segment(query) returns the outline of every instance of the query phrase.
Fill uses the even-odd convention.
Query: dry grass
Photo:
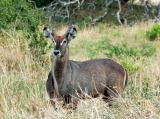
[[[0,118],[5,119],[70,119],[135,119],[158,119],[160,115],[160,54],[159,41],[152,42],[157,48],[156,52],[156,56],[149,58],[144,62],[140,60],[140,69],[134,73],[129,75],[129,82],[128,86],[125,91],[123,98],[118,99],[114,102],[112,107],[108,107],[108,104],[102,101],[100,98],[88,100],[82,100],[78,106],[77,110],[69,110],[63,109],[59,104],[58,111],[55,111],[49,103],[45,88],[45,83],[50,67],[46,68],[43,67],[33,59],[30,52],[28,48],[28,44],[27,39],[24,38],[22,33],[9,31],[3,31],[0,35]],[[85,41],[97,43],[102,39],[110,40],[113,44],[117,44],[123,42],[127,42],[129,46],[139,47],[142,44],[151,42],[146,39],[145,35],[145,31],[153,25],[150,21],[146,23],[139,23],[131,27],[114,26],[110,27],[106,25],[99,25],[95,28],[85,28],[79,31],[77,38],[73,40],[70,44],[70,58],[77,60],[85,60],[89,58],[86,52],[87,46]],[[50,51],[47,54],[48,59],[50,56]],[[50,62],[48,62],[47,66],[50,66]],[[96,57],[105,57],[103,55]],[[119,58],[115,60],[119,62]],[[64,30],[60,30],[61,32]]]

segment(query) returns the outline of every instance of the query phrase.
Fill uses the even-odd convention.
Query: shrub
[[[30,4],[24,0],[1,0],[0,3],[0,9],[4,12],[0,12],[0,27],[7,29],[5,28],[12,29],[10,28],[17,30],[27,30],[31,32],[35,32],[35,30],[40,22],[43,17],[42,16],[42,12],[34,10]]]
[[[135,62],[133,58],[126,57],[121,59],[120,60],[120,65],[121,63],[123,67],[128,70],[129,73],[134,73],[140,69],[141,64],[138,63],[140,62]]]
[[[149,57],[154,55],[156,51],[156,48],[151,44],[143,44],[141,47],[137,48],[133,47],[129,47],[127,43],[117,44],[114,45],[109,42],[109,40],[102,40],[97,43],[90,42],[86,44],[88,45],[87,48],[88,56],[93,58],[95,56],[100,53],[101,53],[107,56],[108,57],[112,58],[113,57],[118,57],[120,58],[125,56],[126,57],[134,57],[134,58],[143,56],[145,57]]]
[[[138,47],[129,47],[127,43],[117,44],[112,44],[108,39],[106,40],[102,40],[98,42],[94,43],[95,42],[88,42],[86,43],[87,47],[87,54],[90,59],[95,58],[95,56],[100,55],[104,55],[110,58],[114,58],[118,59],[121,64],[131,73],[133,73],[140,69],[141,64],[139,64],[138,60],[143,59],[147,59],[147,58],[155,55],[156,49],[154,45],[149,43],[144,44],[141,46],[137,48]],[[135,62],[136,60],[136,64]]]
[[[48,42],[50,41],[46,40],[45,40],[42,34],[43,33],[36,32],[38,33],[33,34],[32,38],[31,36],[32,40],[30,42],[29,46],[32,54],[35,60],[42,61],[41,63],[43,63],[46,57],[45,56],[45,55],[48,51],[49,50],[52,48],[52,44]]]
[[[140,52],[141,56],[148,57],[150,57],[154,55],[156,51],[156,47],[151,44],[144,44],[140,50]]]
[[[155,24],[151,29],[146,32],[146,36],[150,39],[149,40],[153,41],[159,39],[160,37],[160,24]]]
[[[41,56],[43,56],[43,54],[47,53],[47,50],[51,47],[49,43],[45,40],[43,38],[39,32],[38,30],[38,26],[45,20],[44,18],[43,11],[36,11],[32,3],[30,3],[25,0],[1,0],[0,3],[0,10],[3,12],[0,12],[0,28],[4,29],[5,30],[12,30],[17,32],[20,31],[22,32],[22,36],[26,37],[27,41],[21,41],[29,44],[29,48],[34,57],[34,58],[38,58],[35,60],[41,60]],[[14,40],[16,41],[17,39],[15,38]],[[23,51],[23,46],[22,49]]]

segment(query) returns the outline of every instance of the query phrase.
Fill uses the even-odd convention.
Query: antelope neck
[[[54,63],[54,72],[55,78],[58,84],[60,84],[62,80],[63,75],[66,73],[68,64],[70,63],[68,63],[69,57],[68,49],[69,50],[67,47],[65,54],[63,55],[65,56],[60,57],[56,57],[56,59]]]

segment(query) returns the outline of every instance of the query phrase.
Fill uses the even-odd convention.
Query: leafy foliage
[[[23,36],[27,37],[24,39],[27,39],[27,43],[29,44],[29,48],[32,54],[36,59],[41,60],[41,56],[46,53],[47,53],[47,50],[51,47],[47,41],[43,39],[42,35],[41,34],[38,30],[38,26],[45,20],[44,17],[43,11],[37,11],[35,10],[33,5],[25,0],[1,0],[0,3],[0,10],[4,12],[0,12],[0,28],[8,30],[21,31],[22,31],[23,35]]]
[[[96,55],[102,54],[110,58],[114,58],[119,59],[121,63],[130,73],[134,73],[135,72],[139,69],[140,65],[141,64],[134,62],[137,60],[141,58],[142,57],[147,58],[152,56],[155,55],[156,49],[152,44],[144,44],[141,46],[137,48],[138,47],[129,47],[127,43],[117,44],[112,44],[108,39],[106,40],[104,39],[96,43],[92,42],[88,42],[86,43],[87,47],[87,54],[89,58],[95,58]]]
[[[149,40],[153,41],[160,38],[160,24],[155,24],[151,29],[146,32],[146,34],[149,39]]]
[[[30,4],[24,0],[1,0],[0,3],[0,9],[4,12],[0,12],[0,26],[1,28],[5,28],[19,30],[26,30],[30,32],[35,32],[36,29],[38,24],[39,24],[42,18],[42,12],[34,10]]]
[[[90,45],[88,42],[88,48],[89,46],[88,51],[89,57],[92,58],[99,53],[102,53],[109,57],[120,57],[118,58],[123,57],[138,57],[142,56],[146,57],[153,56],[155,54],[156,48],[151,44],[145,44],[142,46],[138,48],[134,47],[129,47],[128,44],[125,43],[119,44],[114,45],[109,42],[110,41],[105,40],[101,40],[101,41],[95,44],[94,43],[90,43]]]
[[[34,57],[38,58],[36,59],[41,59],[42,57],[42,55],[46,54],[49,49],[53,47],[52,46],[47,40],[44,40],[44,38],[41,33],[35,33],[32,37],[32,39],[29,45],[32,53]]]

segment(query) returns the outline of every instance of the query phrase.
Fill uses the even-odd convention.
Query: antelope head
[[[68,25],[68,28],[65,34],[63,35],[58,35],[54,32],[56,31],[48,32],[50,31],[46,28],[48,27],[44,27],[43,31],[43,35],[47,38],[53,41],[55,45],[54,48],[53,54],[57,57],[63,57],[65,55],[66,51],[66,50],[68,47],[69,42],[76,37],[77,30],[76,29],[74,26],[70,25],[69,27]]]

